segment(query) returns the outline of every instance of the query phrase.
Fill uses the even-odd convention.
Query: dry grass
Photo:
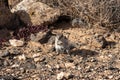
[[[78,17],[82,18],[92,25],[97,24],[101,25],[100,26],[112,28],[118,28],[120,24],[120,0],[36,0],[42,2],[52,7],[53,7],[61,9],[62,14],[64,15],[68,15],[73,18],[78,18]],[[7,0],[10,2],[8,3],[12,2],[11,5],[13,4],[14,5],[23,0],[16,0],[18,1],[11,0]]]
[[[120,0],[37,0],[40,1],[49,5],[50,6],[61,9],[62,10],[62,14],[65,15],[69,15],[73,18],[79,17],[84,19],[88,22],[93,25],[94,24],[98,24],[102,26],[103,26],[107,27],[105,26],[112,28],[110,27],[118,28],[120,23]]]

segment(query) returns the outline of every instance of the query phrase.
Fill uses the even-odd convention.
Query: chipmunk
[[[57,53],[57,54],[62,53],[68,53],[69,55],[70,51],[70,46],[69,41],[66,37],[61,34],[57,34],[55,38],[55,49]]]

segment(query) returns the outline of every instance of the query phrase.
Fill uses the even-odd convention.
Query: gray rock
[[[6,50],[7,51],[5,51],[2,53],[0,53],[0,57],[8,57],[10,54],[10,52]]]
[[[31,62],[26,62],[20,66],[24,68],[27,69],[36,69],[36,65]]]
[[[8,61],[6,59],[4,62],[4,66],[9,66],[10,65]]]
[[[40,59],[41,63],[42,62],[46,60],[46,59],[47,58],[43,57],[41,58]]]
[[[20,80],[16,78],[17,77],[11,76],[6,76],[8,75],[4,76],[0,76],[0,80]]]

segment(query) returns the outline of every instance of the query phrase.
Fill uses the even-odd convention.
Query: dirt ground
[[[61,33],[69,39],[71,43],[76,44],[77,48],[72,49],[70,54],[58,54],[57,55],[55,51],[49,51],[49,47],[52,46],[49,42],[43,44],[39,44],[39,42],[27,41],[25,42],[24,46],[20,47],[12,47],[7,40],[4,46],[0,48],[0,80],[17,80],[15,79],[22,80],[54,80],[58,79],[65,80],[120,80],[120,33],[116,32],[108,32],[108,30],[103,28],[95,27],[89,29],[82,27],[71,27],[71,25],[63,22],[63,23],[53,26],[58,28],[56,29],[55,27],[52,31],[52,33],[56,34],[57,33]],[[109,44],[104,48],[102,48],[100,43],[95,40],[94,36],[95,34],[99,34],[105,36],[105,38]],[[64,73],[65,74],[61,77],[63,78],[59,78],[60,73]]]

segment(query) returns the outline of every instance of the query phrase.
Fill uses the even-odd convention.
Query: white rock
[[[40,58],[34,58],[35,63],[36,62],[40,61]]]
[[[10,67],[15,68],[20,66],[18,64],[14,64]]]
[[[57,74],[57,80],[62,80],[64,77],[65,73],[63,72],[59,72],[61,73]]]
[[[115,76],[111,75],[107,77],[109,77],[109,79],[111,79]]]
[[[40,55],[40,53],[36,53],[38,54],[33,54],[33,58],[39,57]]]
[[[19,58],[17,59],[22,60],[26,60],[26,58],[24,54],[21,55],[17,57]]]
[[[75,68],[75,64],[73,63],[65,63],[65,67],[68,68],[73,68],[74,69]]]
[[[57,64],[56,67],[58,69],[61,67]]]
[[[62,80],[63,78],[68,79],[70,77],[71,73],[65,72],[59,72],[61,73],[57,74],[57,80]]]
[[[24,45],[24,41],[19,40],[15,39],[10,39],[9,42],[11,45],[16,47],[23,46]]]

